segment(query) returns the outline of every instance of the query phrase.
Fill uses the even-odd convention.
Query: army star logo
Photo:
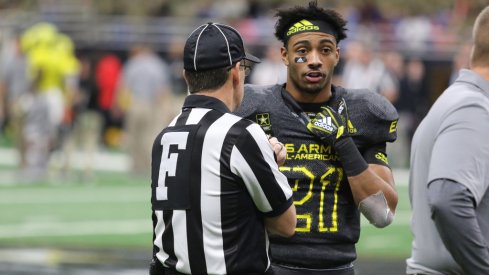
[[[269,126],[270,124],[270,120],[269,113],[261,113],[256,115],[256,119],[257,123],[261,126]]]

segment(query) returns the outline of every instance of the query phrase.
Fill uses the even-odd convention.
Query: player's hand
[[[316,116],[312,119],[311,119],[307,125],[307,129],[316,136],[324,142],[330,145],[334,146],[337,141],[342,138],[347,136],[347,130],[345,124],[345,119],[333,109],[329,106],[321,107],[322,111],[316,114]]]
[[[276,157],[276,159],[278,166],[282,166],[285,162],[286,158],[286,150],[285,146],[274,137],[270,137],[272,138],[269,138],[269,142],[271,145]]]

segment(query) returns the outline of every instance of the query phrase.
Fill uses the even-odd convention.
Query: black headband
[[[306,32],[321,32],[333,35],[337,39],[337,33],[332,26],[328,23],[324,21],[320,20],[309,20],[303,19],[296,23],[290,26],[290,27],[287,31],[284,36],[284,42],[287,43],[291,36],[301,33]]]

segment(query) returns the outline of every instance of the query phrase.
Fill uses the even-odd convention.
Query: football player
[[[354,274],[353,262],[356,258],[355,246],[360,236],[360,212],[376,227],[384,227],[392,223],[398,199],[392,172],[388,165],[385,142],[393,142],[396,138],[397,111],[384,97],[368,90],[350,90],[331,84],[334,67],[338,64],[340,55],[338,43],[346,37],[346,23],[336,11],[318,7],[315,1],[306,6],[280,10],[276,14],[275,36],[283,43],[281,50],[282,59],[287,68],[287,80],[285,84],[266,86],[247,85],[243,103],[236,113],[257,122],[269,135],[277,137],[287,149],[285,164],[279,169],[286,175],[294,193],[293,197],[297,212],[297,223],[296,234],[291,239],[271,237],[271,252],[275,274]]]

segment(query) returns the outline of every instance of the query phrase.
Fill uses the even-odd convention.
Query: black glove
[[[337,113],[334,109],[329,106],[323,106],[321,112],[316,114],[315,118],[311,119],[307,125],[307,129],[316,136],[324,142],[330,145],[335,146],[336,142],[341,139],[348,136],[346,125],[346,119],[341,115]]]

